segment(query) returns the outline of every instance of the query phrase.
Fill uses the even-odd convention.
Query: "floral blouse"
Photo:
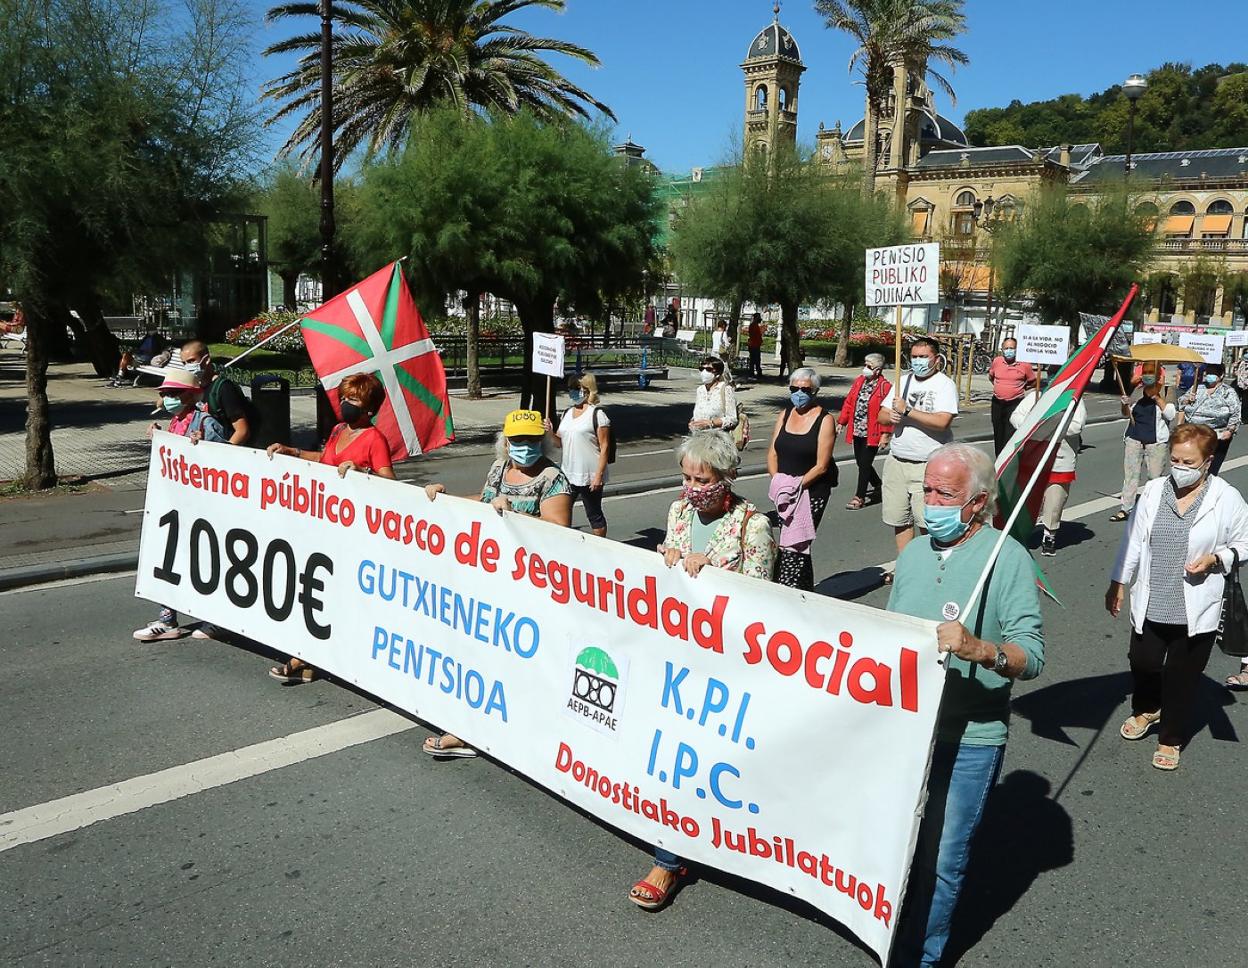
[[[489,470],[481,497],[482,502],[488,503],[500,494],[509,498],[511,511],[534,517],[540,517],[542,504],[548,499],[570,492],[568,481],[558,466],[549,463],[528,483],[520,485],[508,483],[504,478],[505,471],[510,466],[508,459],[495,460]]]
[[[767,515],[744,499],[736,498],[734,505],[721,519],[705,551],[711,565],[767,581],[772,580],[776,546]],[[675,548],[687,555],[692,552],[693,519],[696,512],[684,498],[680,498],[670,506],[664,545],[669,548]],[[743,525],[747,533],[742,535]]]

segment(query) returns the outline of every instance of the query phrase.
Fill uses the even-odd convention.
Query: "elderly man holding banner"
[[[923,481],[925,540],[911,541],[899,556],[888,610],[942,623],[937,630],[940,651],[948,654],[945,690],[930,769],[927,803],[918,839],[893,962],[896,966],[933,966],[940,963],[967,866],[970,845],[983,814],[986,798],[1000,771],[1007,737],[1012,680],[1035,678],[1044,666],[1044,643],[1033,561],[1022,546],[989,526],[998,492],[991,458],[972,446],[952,443],[935,450],[928,459]]]

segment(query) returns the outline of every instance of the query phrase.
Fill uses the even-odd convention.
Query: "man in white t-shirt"
[[[881,407],[879,418],[881,424],[894,426],[891,445],[884,467],[882,493],[882,520],[894,528],[898,554],[912,540],[922,522],[924,502],[923,481],[928,458],[936,449],[953,441],[952,422],[959,412],[957,388],[953,381],[938,369],[939,343],[930,337],[919,337],[910,348],[911,371],[902,378],[889,407]]]

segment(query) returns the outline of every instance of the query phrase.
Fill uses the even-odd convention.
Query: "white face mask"
[[[864,378],[869,379],[867,380],[874,378],[876,374],[872,368],[868,366],[864,366],[862,371]]]
[[[711,384],[715,379],[715,375],[713,371],[707,370],[700,371],[700,380],[705,385]]]
[[[1203,464],[1197,467],[1192,467],[1181,465],[1171,465],[1170,474],[1176,488],[1188,488],[1199,482],[1203,475],[1207,465]]]

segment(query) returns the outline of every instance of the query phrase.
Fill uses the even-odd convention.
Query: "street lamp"
[[[991,241],[989,255],[989,272],[986,315],[986,326],[989,343],[995,343],[994,326],[992,318],[993,304],[993,292],[995,281],[995,231],[997,224],[992,216],[997,203],[991,195],[981,201],[977,200],[973,206],[973,217],[977,227],[983,228],[989,235]]]
[[[1135,115],[1138,101],[1148,89],[1148,83],[1144,76],[1139,74],[1131,74],[1122,85],[1123,93],[1128,100],[1128,113],[1127,136],[1125,163],[1125,176],[1129,176],[1132,168],[1132,158]]]

